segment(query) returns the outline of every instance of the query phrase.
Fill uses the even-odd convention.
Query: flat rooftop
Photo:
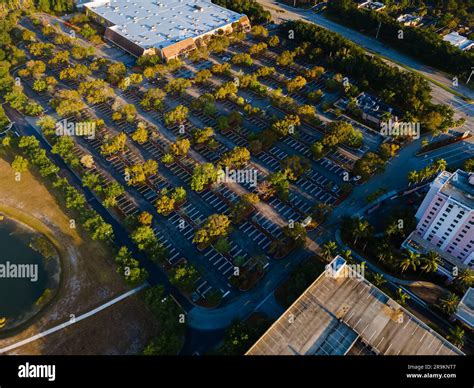
[[[266,332],[248,351],[246,355],[334,355],[357,354],[410,355],[462,355],[461,351],[438,334],[365,279],[355,276],[330,276],[326,270]]]
[[[470,178],[474,183],[474,175],[467,172],[461,170],[457,170],[447,179],[445,181],[440,191],[442,193],[452,198],[461,203],[467,207],[472,210],[474,209],[474,184],[470,182]]]
[[[214,4],[209,0],[161,0],[157,1],[143,0],[96,0],[83,5],[113,25],[111,29],[133,42],[145,48],[163,48],[188,38],[196,38],[210,32],[239,21],[244,15],[232,11]]]
[[[469,40],[467,37],[461,35],[457,32],[451,32],[443,37],[443,40],[446,41],[462,50],[467,50],[471,49],[474,45],[474,41]]]
[[[465,294],[459,304],[457,310],[455,314],[457,318],[458,318],[471,328],[474,328],[474,288],[470,287]]]

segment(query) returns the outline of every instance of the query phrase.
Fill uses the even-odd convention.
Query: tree
[[[440,309],[446,314],[450,316],[454,314],[455,313],[460,301],[460,298],[455,294],[451,292],[448,292],[444,297],[440,298],[439,305]]]
[[[250,159],[250,152],[244,147],[237,146],[232,150],[225,153],[221,159],[219,163],[221,165],[230,168],[234,168],[238,169],[245,165]]]
[[[295,181],[306,172],[310,169],[311,165],[309,161],[305,158],[297,155],[293,155],[287,157],[280,163],[281,169],[286,175],[289,180]]]
[[[226,215],[222,214],[214,214],[209,216],[203,226],[197,230],[193,239],[193,242],[199,244],[206,244],[212,241],[218,237],[224,237],[228,235],[230,226],[230,220]]]
[[[250,55],[256,55],[262,53],[266,51],[268,47],[266,43],[262,42],[259,43],[254,45],[253,45],[249,48],[248,53]]]
[[[463,329],[459,326],[455,326],[455,327],[450,329],[449,332],[449,336],[448,334],[447,339],[460,349],[464,346],[464,341],[465,333]]]
[[[249,54],[247,53],[238,53],[233,56],[231,60],[232,62],[233,63],[237,65],[250,66],[253,64],[253,60]]]
[[[167,83],[165,87],[165,91],[168,93],[177,94],[183,94],[185,90],[189,88],[192,86],[192,82],[190,80],[183,78],[176,78]]]
[[[215,93],[215,97],[217,100],[224,99],[228,96],[236,94],[238,92],[238,88],[234,82],[227,82],[217,89]]]
[[[155,205],[158,214],[167,215],[171,213],[174,209],[176,200],[169,195],[169,191],[166,189],[162,189],[164,190],[161,190],[159,198],[156,200]]]
[[[295,78],[290,80],[286,82],[287,89],[289,93],[293,93],[301,89],[305,86],[307,82],[305,78],[301,76],[296,76]]]
[[[193,172],[190,185],[194,191],[202,191],[206,185],[213,183],[217,181],[219,175],[218,170],[212,163],[205,163],[196,166]]]
[[[372,228],[368,221],[364,219],[360,218],[355,218],[350,232],[352,236],[354,239],[353,244],[356,245],[359,238],[367,238],[370,236],[372,232]]]
[[[103,203],[105,207],[113,207],[117,205],[117,197],[118,197],[123,194],[125,190],[124,189],[118,182],[113,182],[105,187],[103,191],[104,195],[105,198]]]
[[[410,297],[408,294],[404,293],[402,289],[398,287],[396,297],[396,301],[401,305],[403,306],[406,305],[407,300],[411,298]]]
[[[139,224],[143,225],[144,226],[149,226],[152,224],[153,216],[149,213],[145,211],[144,211],[139,214],[138,219]]]
[[[165,123],[168,127],[169,126],[185,121],[188,116],[189,112],[188,108],[182,105],[178,105],[177,107],[170,111],[165,113],[164,118]]]
[[[198,84],[203,84],[208,82],[212,76],[212,72],[211,71],[207,69],[203,69],[196,73],[194,78],[194,82]]]
[[[279,197],[284,200],[287,200],[289,195],[289,182],[286,173],[281,171],[278,171],[274,173],[269,175],[267,179],[269,184],[271,188],[275,190]],[[271,189],[270,192],[271,194]]]
[[[284,50],[277,58],[276,63],[281,66],[286,66],[293,65],[294,63],[294,58],[296,55],[295,53],[287,50]]]
[[[336,256],[337,250],[337,244],[333,241],[329,241],[323,245],[322,250],[322,256],[328,261],[332,259]]]
[[[17,172],[24,172],[28,170],[29,163],[27,159],[19,155],[16,155],[12,163],[11,164],[12,169],[13,169]]]
[[[86,98],[86,101],[90,104],[97,104],[105,102],[114,96],[114,92],[112,88],[103,80],[91,80],[93,81],[81,82],[78,89],[79,93]]]
[[[174,285],[183,290],[184,292],[189,293],[194,290],[195,284],[199,277],[199,273],[192,265],[188,264],[179,265],[179,266],[172,270],[170,278],[170,282]]]
[[[294,115],[286,115],[284,119],[276,121],[272,124],[271,128],[275,133],[281,137],[287,136],[290,132],[294,132],[295,128],[299,125],[300,125],[300,120],[298,116]]]
[[[110,64],[107,69],[107,75],[106,77],[108,82],[112,84],[118,84],[121,79],[126,75],[126,68],[124,64],[120,62],[116,62]]]
[[[191,134],[194,143],[197,144],[206,144],[214,135],[214,130],[210,127],[206,127],[202,129],[194,128]],[[219,119],[223,117],[222,115]]]
[[[318,66],[316,66],[312,68],[305,71],[305,77],[309,79],[314,79],[312,80],[319,78],[325,71],[324,67]]]
[[[231,208],[230,217],[234,224],[239,224],[247,218],[252,210],[255,204],[259,202],[259,198],[257,194],[252,193],[248,193],[243,195],[239,201],[233,204]]]
[[[148,132],[146,126],[146,124],[142,122],[139,122],[136,129],[132,134],[131,136],[132,140],[136,141],[137,143],[142,144],[146,143],[148,139]]]
[[[148,225],[141,225],[136,229],[132,232],[131,236],[132,240],[137,246],[141,250],[145,250],[151,246],[156,243],[156,237],[154,233],[152,228]]]
[[[144,93],[143,98],[140,103],[142,107],[146,110],[150,109],[157,110],[161,110],[163,106],[163,101],[166,95],[165,92],[158,88],[150,88]]]
[[[176,157],[181,157],[186,156],[188,152],[190,147],[190,142],[188,139],[184,138],[185,139],[179,139],[174,142],[176,143],[171,143],[169,147],[169,149],[170,153]]]
[[[114,137],[110,140],[105,143],[101,146],[101,153],[104,155],[110,155],[119,152],[123,152],[125,148],[126,144],[127,137],[125,133],[121,132]]]
[[[466,160],[464,164],[463,169],[467,172],[474,172],[474,158],[469,158],[471,159]]]
[[[271,47],[277,47],[279,45],[280,41],[280,40],[277,35],[272,35],[268,40],[268,45]]]
[[[80,95],[78,91],[62,89],[57,92],[56,96],[52,99],[51,104],[53,108],[55,108],[57,114],[63,117],[74,115],[78,114],[81,110],[85,109],[86,106],[82,100]]]
[[[264,27],[264,26],[256,24],[258,25],[254,25],[251,30],[251,34],[255,37],[260,38],[267,38],[269,34],[268,30]]]
[[[364,156],[356,161],[354,165],[353,171],[354,175],[358,175],[362,177],[363,180],[368,180],[376,171],[384,166],[383,160],[376,154],[372,152],[367,152]]]
[[[405,252],[404,256],[400,262],[399,264],[402,271],[403,272],[410,268],[415,272],[420,264],[420,255],[417,253],[410,250],[405,250]]]
[[[380,146],[379,150],[379,154],[382,159],[382,160],[386,161],[395,156],[396,156],[397,153],[400,147],[397,144],[393,143],[385,143]]]
[[[382,286],[386,283],[386,280],[383,275],[379,273],[375,273],[373,276],[372,282],[375,286],[380,288]]]
[[[131,253],[126,246],[120,248],[115,260],[118,265],[117,272],[123,275],[127,283],[132,286],[135,286],[144,282],[148,276],[147,270],[140,268],[138,260],[134,259]]]
[[[421,258],[421,264],[422,262],[421,269],[425,272],[436,272],[438,268],[438,266],[442,264],[442,261],[440,257],[437,253],[433,251],[429,251],[426,255]]]
[[[468,288],[473,286],[474,284],[474,271],[470,269],[460,269],[458,273],[454,280],[455,285],[459,287],[459,289],[463,291],[463,292]]]

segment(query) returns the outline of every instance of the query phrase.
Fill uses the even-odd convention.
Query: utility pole
[[[383,22],[380,22],[377,30],[376,37],[374,38],[378,39],[379,34],[382,23]]]

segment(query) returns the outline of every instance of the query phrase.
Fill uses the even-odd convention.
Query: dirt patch
[[[14,173],[7,162],[0,158],[0,209],[46,234],[61,249],[62,261],[62,277],[58,294],[52,303],[40,313],[30,326],[7,338],[0,340],[0,348],[24,339],[68,320],[71,314],[79,315],[128,290],[116,272],[113,260],[114,253],[106,245],[93,241],[77,229],[70,229],[70,216],[64,213],[54,196],[31,173],[23,173],[20,181],[16,181]],[[153,319],[138,298],[134,297],[111,307],[111,312],[105,310],[93,317],[27,346],[15,350],[15,354],[49,354],[64,353],[61,349],[66,349],[69,354],[92,354],[90,349],[96,349],[98,354],[123,353],[133,353],[141,350],[151,333],[150,323],[142,323]],[[57,345],[68,343],[63,347]],[[88,335],[80,335],[81,331]],[[132,324],[135,329],[131,330]]]
[[[432,305],[436,303],[439,297],[440,297],[449,291],[439,286],[432,283],[424,282],[420,281],[412,284],[407,288],[412,292],[421,299],[427,303]]]

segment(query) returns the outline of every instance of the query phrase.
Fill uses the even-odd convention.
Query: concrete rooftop
[[[350,349],[354,346],[366,346],[368,353],[372,352],[385,355],[459,355],[463,353],[394,301],[366,280],[359,277],[344,276],[336,277],[329,276],[326,270],[249,350],[248,355],[340,355],[356,353]],[[361,353],[360,348],[357,353]]]

